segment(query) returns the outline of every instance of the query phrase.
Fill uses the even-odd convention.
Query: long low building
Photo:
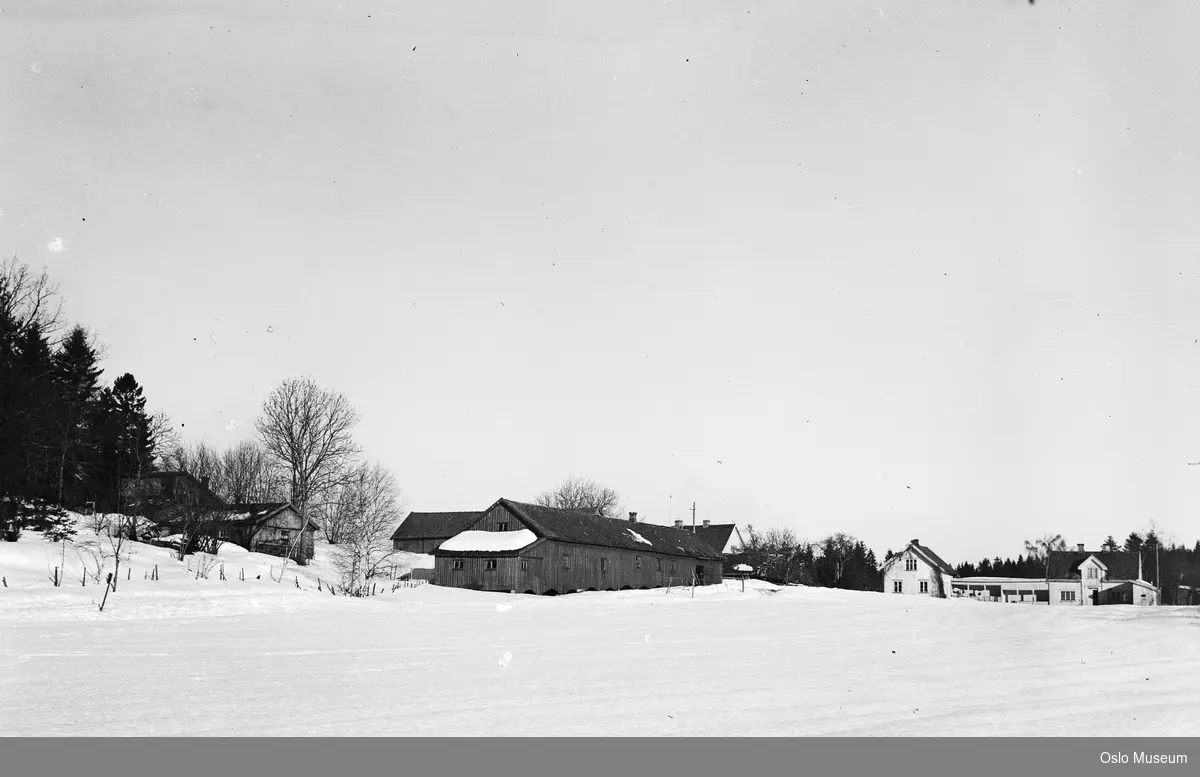
[[[1048,578],[967,577],[954,579],[951,584],[952,595],[999,602],[1086,606],[1120,604],[1153,606],[1159,603],[1158,587],[1142,579],[1140,553],[1120,551],[1086,551],[1082,545],[1073,551],[1056,551],[1051,553]]]
[[[1081,544],[1072,551],[1051,552],[1048,578],[979,577],[957,577],[952,568],[931,550],[914,538],[905,549],[884,563],[884,592],[938,597],[964,597],[997,602],[1086,606],[1119,604],[1155,606],[1159,603],[1159,588],[1143,579],[1140,553],[1113,551],[1088,551]]]
[[[647,589],[671,585],[714,584],[723,581],[723,555],[690,530],[639,523],[633,513],[628,521],[500,499],[461,531],[434,549],[436,584],[478,590],[552,595],[583,590]]]

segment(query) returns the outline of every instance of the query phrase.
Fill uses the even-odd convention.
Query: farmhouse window
[[[641,569],[641,557],[639,556],[635,556],[635,569]]]
[[[529,562],[525,559],[520,559],[520,571],[528,571],[529,567]]]
[[[509,529],[509,522],[497,522],[497,530],[501,532],[507,532]]]
[[[607,572],[607,558],[600,558],[600,569],[602,573]]]
[[[909,557],[906,561],[906,571],[917,571],[917,560]]]
[[[920,593],[925,594],[929,592],[929,581],[920,581]]]
[[[1067,591],[1065,590],[1060,592],[1060,601],[1066,602],[1071,601],[1075,601],[1076,599],[1074,591]]]
[[[460,559],[457,559],[452,561],[452,568],[455,570],[460,570],[464,569],[464,561]]]
[[[902,581],[896,580],[893,584],[893,593],[902,593]]]

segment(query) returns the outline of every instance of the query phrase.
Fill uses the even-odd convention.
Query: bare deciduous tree
[[[221,458],[223,475],[221,496],[232,504],[266,502],[287,498],[279,492],[279,479],[271,460],[262,446],[254,440],[244,440],[222,454]]]
[[[390,536],[401,515],[401,494],[394,475],[379,464],[372,465],[362,464],[353,470],[351,480],[341,489],[339,502],[340,514],[345,520],[339,542],[334,552],[334,561],[339,571],[343,590],[359,596],[367,590],[370,581],[378,575],[395,554]]]
[[[265,400],[261,416],[255,424],[266,453],[285,470],[290,480],[290,500],[305,521],[309,520],[309,509],[347,479],[348,465],[360,451],[351,434],[360,419],[344,394],[324,389],[308,378],[285,379]],[[305,532],[298,532],[293,543],[299,543]]]
[[[0,317],[15,322],[18,334],[22,334],[36,324],[44,334],[51,335],[61,328],[64,321],[58,285],[52,282],[48,273],[44,269],[39,273],[32,270],[30,266],[14,256],[0,263]]]
[[[1049,593],[1050,570],[1052,553],[1064,551],[1066,547],[1066,542],[1060,534],[1046,534],[1034,540],[1025,542],[1025,549],[1027,557],[1039,563],[1044,566],[1047,589],[1047,603],[1051,604]]]
[[[536,499],[537,504],[548,507],[592,513],[605,518],[619,518],[623,511],[619,494],[615,490],[601,485],[590,479],[571,475],[552,490],[541,494]]]
[[[203,441],[189,445],[178,443],[171,447],[163,457],[163,466],[169,471],[185,472],[202,481],[207,477],[210,490],[214,493],[223,493],[225,484],[225,475],[222,457],[215,448]]]

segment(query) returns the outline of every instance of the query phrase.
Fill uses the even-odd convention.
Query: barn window
[[[501,532],[505,532],[509,530],[509,522],[497,522],[497,530]]]
[[[455,559],[452,563],[452,568],[455,570],[464,570],[464,561],[461,559]]]
[[[906,571],[917,571],[917,563],[916,559],[912,558],[908,558],[906,561]]]
[[[920,593],[925,594],[929,592],[929,581],[920,581]]]
[[[600,569],[602,573],[607,571],[607,558],[600,558]]]
[[[656,569],[659,573],[660,572],[662,571],[662,559],[657,557],[656,562]]]
[[[279,535],[281,542],[286,543],[290,543],[290,530],[280,530]]]
[[[222,527],[218,529],[218,539],[227,540],[229,539],[229,531],[227,527]]]
[[[639,556],[635,556],[635,569],[641,569],[641,557]]]
[[[670,572],[674,573],[676,570],[676,562],[672,561],[670,565]]]
[[[564,554],[563,559],[563,569],[570,569],[570,556]]]
[[[893,593],[903,593],[902,585],[902,581],[896,580],[893,584]]]
[[[528,571],[529,567],[529,563],[527,559],[520,559],[520,571]]]
[[[485,570],[494,570],[497,568],[497,564],[496,559],[490,558],[485,560]]]

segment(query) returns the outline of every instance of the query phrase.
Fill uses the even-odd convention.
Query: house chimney
[[[637,512],[631,511],[629,514],[629,520],[632,524],[637,522]]]
[[[702,526],[707,528],[710,524],[710,520],[706,519],[702,521]]]
[[[676,519],[673,525],[677,528],[682,528],[683,523],[682,519]]]
[[[1085,549],[1085,545],[1082,543],[1078,543],[1077,548],[1078,552],[1082,553],[1086,552]]]
[[[919,539],[912,539],[910,543],[910,544],[915,545],[919,545]]]

